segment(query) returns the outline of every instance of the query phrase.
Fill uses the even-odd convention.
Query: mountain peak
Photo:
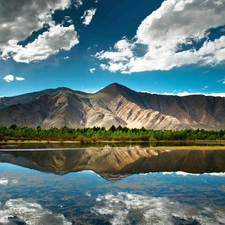
[[[110,84],[104,88],[99,91],[100,92],[107,93],[111,95],[111,94],[115,95],[116,94],[122,94],[124,91],[131,90],[125,86],[122,85],[117,83],[113,83],[111,84]]]
[[[102,88],[107,90],[108,89],[113,89],[122,87],[126,87],[124,86],[123,86],[115,82],[116,83],[112,83],[108,85],[104,88]]]

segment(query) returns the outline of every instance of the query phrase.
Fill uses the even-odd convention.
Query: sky
[[[225,96],[225,0],[119,0],[6,0],[0,0],[0,96],[12,96],[52,88],[65,87],[86,92],[93,93],[110,84],[116,82],[137,91],[162,94],[184,95],[193,94],[201,94],[219,96]]]

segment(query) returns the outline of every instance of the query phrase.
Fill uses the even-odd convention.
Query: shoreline
[[[33,144],[40,144],[38,143],[45,144],[94,144],[109,143],[111,144],[116,143],[114,144],[123,143],[144,143],[148,144],[167,143],[187,143],[191,144],[189,143],[203,144],[201,143],[210,144],[214,144],[212,143],[219,144],[224,144],[225,146],[225,140],[169,140],[149,141],[136,140],[130,141],[118,141],[110,140],[112,141],[106,140],[100,140],[93,142],[83,142],[75,140],[37,140],[33,139],[31,140],[11,139],[7,139],[9,140],[4,140],[0,141],[0,144],[15,144],[13,143],[22,144],[30,143]]]
[[[6,142],[0,141],[0,152],[7,151],[41,151],[56,150],[54,151],[61,150],[70,150],[87,149],[89,148],[98,150],[109,149],[114,149],[147,150],[171,151],[184,150],[221,150],[225,150],[225,140],[213,140],[207,141],[203,140],[199,141],[162,141],[156,142],[134,141],[101,141],[93,143],[88,143],[82,144],[78,141],[67,141],[45,140],[39,140],[41,141],[33,140],[9,140]],[[38,146],[32,148],[32,145],[36,144],[44,144],[48,145],[55,144],[59,144],[59,146],[47,146],[43,148],[38,148]],[[110,144],[131,144],[131,146],[110,146]],[[30,148],[18,148],[24,144],[31,144]],[[70,147],[66,146],[60,146],[62,144],[78,144],[78,146],[74,146]],[[151,144],[156,144],[158,143],[165,143],[165,146],[151,146]],[[170,144],[174,143],[175,144],[179,143],[182,144],[191,144],[189,145],[166,145],[166,143]],[[149,144],[150,146],[139,146],[139,144]],[[203,143],[212,145],[197,145]],[[15,148],[6,148],[10,145]],[[1,149],[3,146],[7,147]],[[106,145],[98,146],[102,144]]]

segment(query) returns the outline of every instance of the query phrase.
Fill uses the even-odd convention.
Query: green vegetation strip
[[[6,142],[10,140],[13,141],[26,141],[30,140],[37,141],[56,141],[62,142],[67,141],[84,143],[109,142],[135,142],[139,141],[143,142],[176,141],[225,141],[225,130],[205,130],[201,129],[191,130],[182,130],[178,131],[174,130],[148,130],[144,128],[138,129],[134,128],[130,129],[126,127],[120,127],[122,126],[115,127],[113,124],[108,130],[103,127],[83,128],[79,128],[75,129],[71,128],[65,126],[61,128],[56,128],[44,129],[39,126],[35,128],[29,127],[18,127],[15,125],[8,127],[4,126],[0,127],[0,141]]]

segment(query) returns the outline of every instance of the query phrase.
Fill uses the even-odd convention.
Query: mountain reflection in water
[[[6,162],[41,171],[48,172],[52,172],[58,174],[63,174],[85,170],[91,170],[99,174],[106,176],[106,174],[111,174],[111,178],[116,177],[122,177],[128,174],[156,172],[168,172],[181,171],[189,173],[200,173],[221,172],[225,172],[225,150],[152,150],[148,148],[144,148],[142,149],[133,147],[127,148],[118,148],[105,147],[101,148],[92,148],[68,150],[54,150],[16,151],[0,152],[0,162]]]
[[[225,151],[221,150],[180,150],[174,151],[145,148],[141,149],[136,147],[116,148],[103,147],[95,148],[61,150],[46,150],[0,151],[0,225],[7,225],[76,225],[138,225],[153,224],[184,225],[220,225],[225,224]]]

